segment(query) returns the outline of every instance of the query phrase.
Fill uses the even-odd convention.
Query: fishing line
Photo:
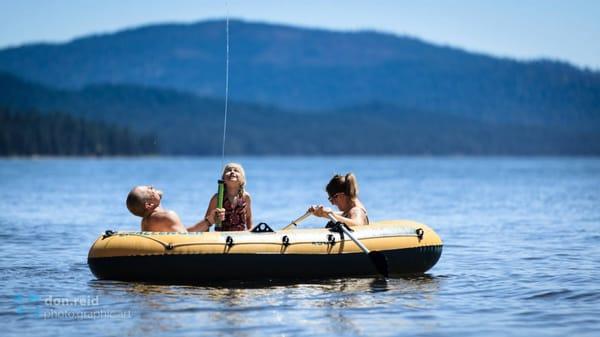
[[[226,137],[227,121],[228,109],[229,83],[229,12],[228,3],[229,2],[225,1],[226,7],[226,52],[225,87],[225,100],[224,119],[223,128],[222,149],[221,168],[225,167],[224,166],[225,151]]]
[[[225,101],[224,120],[223,127],[222,150],[221,165],[221,169],[224,169],[225,150],[226,140],[227,121],[228,109],[229,83],[229,12],[228,3],[229,2],[225,1],[226,7],[226,56],[225,79]],[[223,208],[224,194],[225,187],[222,178],[218,180],[217,204],[217,208]],[[221,221],[217,219],[215,230],[220,230],[221,226]]]

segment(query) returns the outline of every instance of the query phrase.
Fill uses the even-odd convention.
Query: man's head
[[[143,217],[148,214],[159,206],[162,198],[162,191],[158,190],[151,186],[135,186],[129,193],[126,202],[127,207],[131,213],[137,216]]]

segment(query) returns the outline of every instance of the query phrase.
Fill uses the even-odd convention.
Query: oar
[[[305,214],[293,221],[288,225],[281,229],[283,230],[287,230],[291,228],[295,228],[298,224],[299,223],[309,217],[312,213],[309,211],[308,210]]]
[[[344,233],[346,235],[356,244],[357,244],[362,251],[367,254],[378,272],[382,275],[387,278],[388,276],[388,265],[387,260],[384,254],[380,252],[376,251],[370,251],[342,224],[339,226]],[[329,212],[328,216],[334,223],[338,222],[333,215]]]

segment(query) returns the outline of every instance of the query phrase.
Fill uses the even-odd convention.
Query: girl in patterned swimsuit
[[[336,220],[350,226],[368,225],[369,223],[367,212],[363,204],[358,198],[358,185],[354,174],[349,173],[344,176],[339,175],[335,175],[326,186],[326,190],[329,196],[329,201],[339,209],[342,213],[334,213],[331,208],[325,207],[322,205],[314,205],[310,207],[308,211],[312,212],[316,216],[328,218],[328,214],[332,214]]]
[[[210,226],[216,223],[217,219],[221,220],[221,224],[220,231],[243,231],[252,229],[252,222],[251,201],[250,194],[245,191],[245,186],[246,182],[244,169],[240,164],[234,163],[230,163],[225,166],[222,177],[225,183],[225,190],[222,210],[217,208],[217,194],[212,197],[206,212],[205,220]],[[212,210],[217,209],[216,212]]]

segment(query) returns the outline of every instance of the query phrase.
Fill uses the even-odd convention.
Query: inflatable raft
[[[341,277],[355,277],[376,276],[378,272],[366,253],[338,228],[300,229],[274,231],[262,224],[250,232],[161,233],[151,232],[114,232],[108,231],[94,242],[89,252],[88,263],[93,274],[99,279],[175,283],[195,283],[238,280],[301,279]],[[373,223],[368,226],[352,227],[352,235],[371,251],[384,255],[390,275],[395,275],[425,272],[435,265],[441,256],[443,244],[439,236],[427,225],[407,220],[393,220]]]

